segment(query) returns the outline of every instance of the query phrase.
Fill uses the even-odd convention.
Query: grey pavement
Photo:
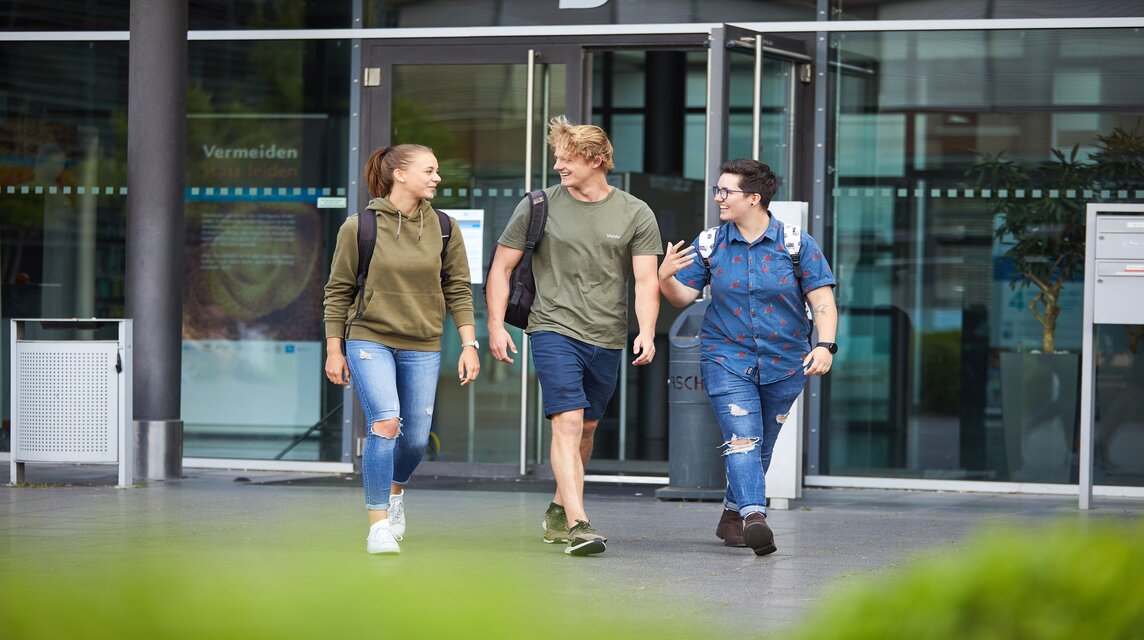
[[[885,572],[934,554],[955,554],[971,543],[975,533],[992,525],[1032,526],[1064,521],[1139,520],[1144,513],[1144,500],[1097,498],[1093,511],[1078,511],[1075,497],[888,490],[808,489],[790,510],[772,510],[769,518],[779,551],[761,559],[746,549],[726,548],[713,534],[722,507],[717,503],[657,501],[652,487],[588,484],[587,505],[595,526],[610,540],[605,555],[576,559],[541,541],[541,520],[553,486],[543,481],[471,480],[415,476],[407,494],[408,533],[399,557],[370,557],[364,550],[366,530],[360,485],[355,477],[287,473],[186,469],[184,479],[116,490],[114,467],[28,465],[26,487],[0,486],[0,552],[34,562],[47,575],[75,570],[74,554],[96,555],[125,563],[165,552],[161,546],[123,540],[163,540],[165,544],[211,550],[223,560],[240,561],[245,552],[267,544],[291,554],[315,548],[338,550],[334,562],[393,563],[435,569],[466,556],[548,577],[553,599],[564,602],[619,603],[653,613],[662,621],[699,625],[712,633],[740,633],[743,619],[759,619],[767,630],[782,629],[801,622],[836,584],[878,579]]]

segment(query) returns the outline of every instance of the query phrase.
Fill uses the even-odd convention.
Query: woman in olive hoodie
[[[441,180],[436,157],[427,146],[404,144],[376,150],[365,165],[365,175],[372,199],[367,207],[377,224],[376,243],[364,284],[361,318],[357,318],[356,289],[358,215],[348,217],[339,230],[324,301],[324,319],[327,345],[326,376],[333,384],[345,385],[353,379],[370,429],[362,459],[366,506],[370,527],[367,544],[368,553],[400,553],[398,542],[405,535],[404,488],[419,463],[428,441],[440,365],[440,344],[446,307],[452,316],[463,344],[457,370],[461,386],[476,380],[480,366],[467,255],[455,222],[442,260],[442,228],[430,203]],[[451,276],[442,283],[442,270]]]

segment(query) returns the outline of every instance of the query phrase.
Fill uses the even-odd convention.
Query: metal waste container
[[[669,429],[669,486],[658,489],[655,496],[659,499],[692,500],[719,500],[724,497],[726,486],[725,468],[720,449],[722,441],[721,433],[702,381],[700,370],[700,329],[709,300],[699,300],[684,310],[669,329],[668,423]]]
[[[11,319],[11,370],[12,434],[10,463],[12,484],[25,484],[25,463],[118,463],[118,487],[134,485],[134,452],[130,429],[132,422],[132,319],[97,319],[82,320],[74,319]],[[33,336],[29,328],[39,328],[40,335],[52,331],[93,332],[109,325],[117,326],[117,340],[76,339],[65,334],[54,339]]]

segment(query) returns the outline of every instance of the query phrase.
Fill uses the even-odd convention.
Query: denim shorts
[[[542,390],[545,417],[550,418],[555,414],[584,409],[584,419],[588,421],[599,420],[603,416],[608,403],[614,392],[618,379],[622,350],[601,348],[554,332],[542,331],[530,334],[533,361]]]

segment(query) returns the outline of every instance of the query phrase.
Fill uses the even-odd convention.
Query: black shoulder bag
[[[543,190],[529,192],[530,210],[530,219],[526,239],[524,253],[521,259],[511,272],[509,279],[509,296],[504,318],[507,323],[522,329],[527,327],[531,307],[534,301],[536,288],[531,263],[534,250],[543,236],[547,217],[547,198]],[[495,247],[489,263],[490,271],[496,252]],[[486,290],[488,280],[486,275]]]

